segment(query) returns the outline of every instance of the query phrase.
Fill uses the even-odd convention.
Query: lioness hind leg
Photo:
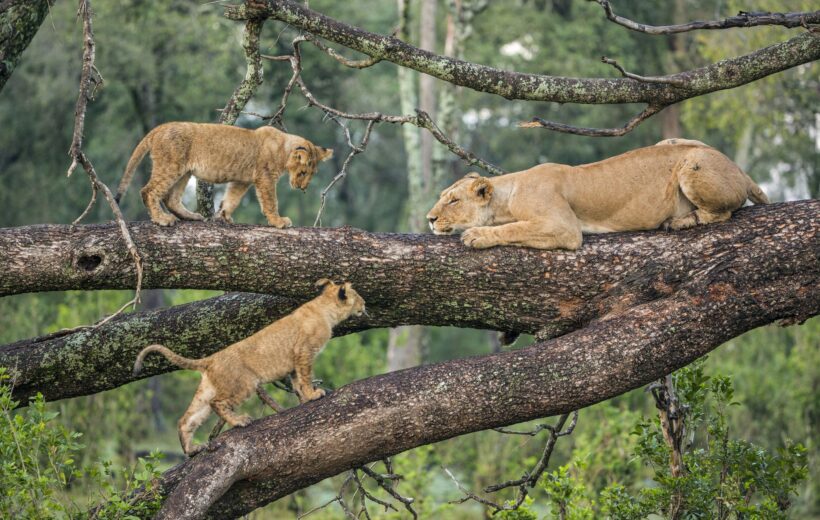
[[[190,220],[201,221],[205,220],[203,216],[198,213],[189,211],[183,204],[181,199],[191,175],[190,171],[184,175],[174,184],[170,191],[166,196],[164,200],[166,207],[175,215],[181,219],[186,220]]]

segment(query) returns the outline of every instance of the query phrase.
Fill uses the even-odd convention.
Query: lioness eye
[[[457,203],[461,199],[454,199],[450,201],[449,200],[448,205],[452,205]]]

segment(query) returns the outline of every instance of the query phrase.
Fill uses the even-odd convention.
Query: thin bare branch
[[[550,121],[535,117],[529,122],[521,122],[518,126],[524,128],[544,128],[550,130],[577,135],[596,137],[613,137],[622,136],[630,132],[641,123],[653,115],[661,111],[666,106],[654,105],[649,105],[641,112],[629,120],[624,126],[617,128],[600,128],[578,127]]]
[[[326,54],[347,67],[358,69],[363,69],[374,65],[382,61],[380,58],[371,57],[367,59],[359,60],[353,60],[346,58],[333,49],[326,45],[318,39],[309,33],[305,33],[304,36],[305,40],[309,41]]]
[[[625,77],[647,83],[656,83],[667,84],[683,88],[686,88],[686,82],[680,78],[668,77],[652,77],[642,76],[628,72],[613,59],[603,56],[602,55],[601,62],[611,65],[619,71]]]
[[[72,142],[68,153],[72,160],[67,172],[69,178],[78,165],[82,167],[88,175],[92,189],[91,200],[80,216],[72,223],[72,227],[77,225],[89,212],[96,200],[97,192],[102,192],[114,215],[130,256],[134,261],[137,278],[134,297],[114,313],[92,325],[97,327],[106,323],[129,307],[139,304],[143,273],[142,260],[129,231],[124,218],[109,188],[99,178],[92,164],[83,151],[83,142],[84,126],[88,102],[94,99],[97,90],[103,83],[103,79],[95,65],[95,43],[93,34],[91,0],[80,0],[77,15],[83,21],[83,55],[79,93],[75,109],[75,119]]]
[[[653,26],[633,21],[615,14],[611,4],[608,0],[587,0],[596,2],[603,7],[607,18],[615,23],[633,31],[655,35],[662,35],[686,32],[697,30],[711,30],[733,28],[743,28],[767,25],[775,25],[790,28],[805,27],[810,24],[820,24],[820,11],[779,13],[765,12],[749,12],[741,11],[735,16],[725,18],[721,20],[705,21],[695,21],[682,24],[659,26]]]

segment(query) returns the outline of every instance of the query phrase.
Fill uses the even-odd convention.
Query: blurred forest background
[[[775,201],[820,197],[820,113],[820,68],[808,64],[737,89],[690,100],[652,119],[624,138],[588,138],[515,127],[534,116],[581,126],[617,127],[639,110],[632,106],[586,106],[515,102],[434,81],[430,88],[440,113],[453,112],[446,126],[458,143],[509,172],[543,162],[586,163],[656,142],[673,132],[714,145],[740,164]],[[85,150],[105,183],[116,186],[132,149],[152,127],[170,120],[213,122],[245,72],[240,24],[223,19],[219,4],[182,1],[94,0],[97,64],[106,83],[87,113]],[[787,39],[788,29],[764,27],[657,37],[630,32],[607,21],[597,3],[568,0],[511,0],[488,3],[471,18],[463,43],[463,58],[500,68],[567,76],[617,76],[617,71],[599,61],[606,54],[634,73],[654,75],[690,68]],[[76,2],[57,2],[0,96],[0,227],[72,222],[83,210],[91,193],[83,173],[65,179],[80,69],[82,25],[75,20]],[[818,457],[820,321],[816,318],[798,327],[757,329],[718,348],[701,367],[706,376],[731,376],[737,405],[725,411],[727,433],[771,452],[800,442],[807,450],[809,476],[797,485],[790,512],[792,518],[820,518],[820,471]],[[182,371],[137,382],[106,393],[47,404],[45,410],[60,413],[54,421],[80,434],[79,462],[110,460],[113,467],[129,467],[155,448],[165,453],[162,469],[181,460],[175,425],[193,394],[199,375]],[[603,490],[617,484],[633,491],[656,486],[641,431],[656,415],[651,395],[640,389],[581,411],[575,434],[559,440],[548,481],[568,483],[577,518],[594,509]],[[427,164],[438,173],[425,189],[422,212],[430,208],[439,190],[470,169],[435,143],[432,157],[420,157],[418,148],[407,146],[403,128],[382,123],[375,128],[367,152],[354,158],[346,178],[329,192],[323,226],[349,225],[373,231],[415,230],[408,201],[408,165]],[[441,467],[447,467],[471,490],[519,476],[540,455],[544,439],[485,431],[418,449],[395,457],[396,471],[406,476],[398,489],[415,500],[422,517],[475,518],[483,514],[479,504],[446,505],[462,495]],[[6,343],[96,321],[131,297],[128,291],[100,291],[22,295],[0,299],[0,342]],[[386,62],[360,71],[345,68],[310,46],[303,46],[304,79],[320,101],[348,112],[402,113],[398,68]],[[288,130],[336,150],[335,159],[323,165],[305,195],[280,184],[280,210],[299,226],[313,225],[322,191],[349,152],[343,132],[318,109],[306,107],[297,89],[284,117]],[[333,340],[317,360],[315,372],[331,388],[399,367],[395,358],[408,334],[377,330]],[[804,11],[818,8],[815,1],[649,0],[617,3],[620,15],[651,24],[718,18],[743,10]],[[425,363],[482,354],[501,348],[490,332],[446,328],[424,330],[413,358]],[[398,12],[394,2],[312,0],[311,8],[372,31],[389,34],[397,24]],[[328,501],[337,493],[342,477],[333,478],[253,513],[250,518],[287,518]],[[264,62],[265,80],[246,110],[270,115],[292,73],[286,63]],[[144,293],[141,308],[164,307],[212,296],[213,292],[165,290]],[[263,54],[286,54],[295,32],[281,24],[268,22],[261,38]],[[547,486],[535,490],[530,508],[540,516],[556,513],[555,493]],[[264,224],[254,194],[248,194],[234,216],[237,222]],[[136,189],[131,188],[121,205],[128,220],[148,219]],[[435,47],[441,53],[447,31],[446,16],[451,2],[438,2]],[[420,39],[419,6],[413,3],[407,38],[418,45]],[[98,203],[84,222],[104,222],[113,218],[105,203]],[[331,505],[308,518],[341,518],[344,513]],[[252,128],[266,122],[248,113],[237,124]],[[350,122],[354,142],[362,137],[364,123]],[[146,181],[149,161],[144,161],[134,185]],[[74,487],[71,499],[81,501],[90,488]],[[257,417],[269,411],[254,402],[248,408]],[[420,75],[405,71],[414,88]],[[295,397],[274,394],[292,407]],[[193,209],[193,191],[185,201]],[[527,345],[523,337],[511,349]]]

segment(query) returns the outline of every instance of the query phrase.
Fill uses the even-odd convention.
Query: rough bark
[[[579,331],[520,350],[404,370],[351,383],[325,398],[255,422],[246,428],[232,430],[220,437],[214,449],[167,472],[162,483],[168,497],[158,518],[232,518],[347,469],[419,446],[470,432],[563,413],[596,403],[649,383],[693,361],[725,341],[755,327],[778,320],[815,315],[820,311],[820,274],[815,223],[773,222],[771,234],[755,234],[699,257],[673,291],[595,321]]]
[[[227,295],[169,310],[123,316],[99,328],[46,339],[28,340],[0,347],[0,365],[18,368],[16,396],[21,399],[39,390],[50,400],[97,392],[134,381],[130,368],[137,351],[150,342],[165,343],[189,357],[200,357],[249,334],[314,295],[313,281],[326,276],[350,279],[368,301],[371,319],[348,322],[339,332],[409,324],[446,325],[537,333],[544,339],[571,332],[599,318],[617,315],[627,308],[671,295],[705,268],[728,270],[730,263],[745,262],[735,274],[739,279],[780,276],[767,259],[781,258],[785,269],[799,269],[820,277],[819,200],[743,208],[728,222],[670,234],[662,231],[588,236],[581,250],[574,252],[512,248],[477,251],[464,248],[455,237],[373,234],[347,228],[277,230],[265,227],[194,224],[167,229],[148,223],[132,223],[132,233],[146,257],[145,287],[190,287],[275,293],[280,297],[244,294]],[[79,226],[72,231],[66,226],[38,226],[0,230],[0,294],[39,290],[129,288],[133,282],[133,269],[115,226]],[[156,358],[141,375],[148,376],[171,370],[171,366]]]
[[[22,53],[28,46],[48,13],[50,4],[50,0],[5,0],[0,2],[0,91],[4,87],[20,60]]]
[[[226,16],[237,20],[263,16],[276,19],[374,58],[393,62],[454,84],[512,99],[592,104],[646,103],[652,106],[665,106],[718,90],[734,88],[767,76],[820,58],[820,34],[805,32],[785,42],[773,45],[745,55],[721,61],[708,66],[664,77],[677,84],[649,83],[626,78],[603,79],[550,76],[507,71],[429,52],[410,45],[394,37],[376,34],[338,21],[290,0],[258,0],[249,5],[226,7]],[[820,13],[812,13],[812,20],[816,17],[820,20]]]

